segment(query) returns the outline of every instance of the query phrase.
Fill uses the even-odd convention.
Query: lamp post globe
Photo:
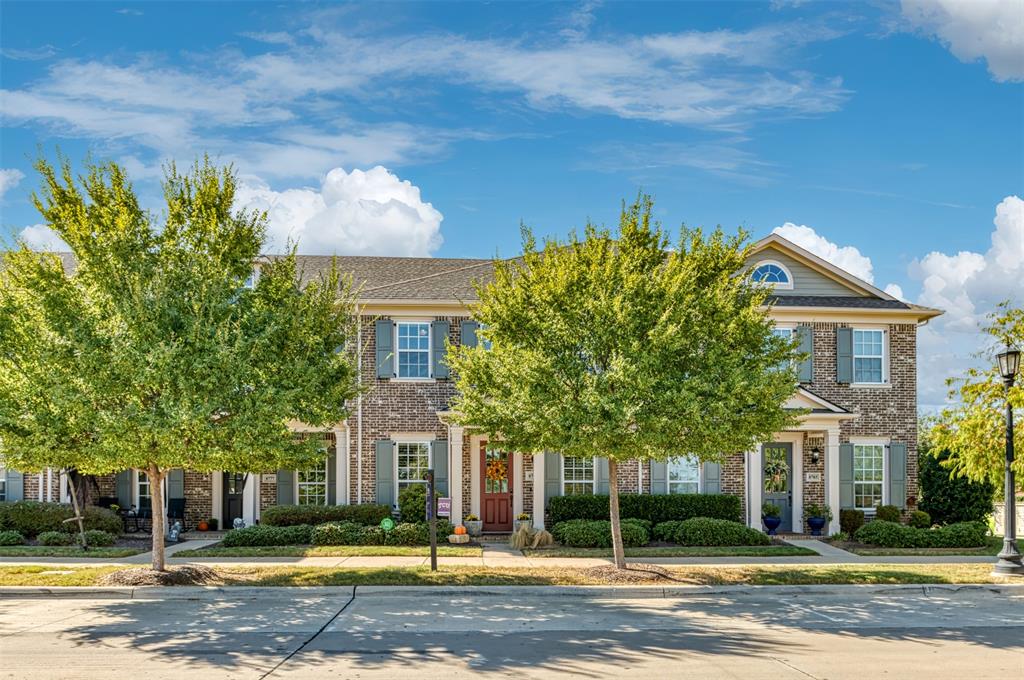
[[[1013,410],[1010,400],[1010,391],[1014,384],[1020,368],[1021,351],[1007,346],[1006,350],[997,355],[998,368],[1006,389],[1005,421],[1006,425],[1006,447],[1004,481],[1004,541],[1002,551],[997,555],[998,560],[993,569],[993,574],[999,576],[1024,576],[1024,562],[1017,546],[1016,537],[1015,483],[1013,470],[1014,454],[1014,441]]]

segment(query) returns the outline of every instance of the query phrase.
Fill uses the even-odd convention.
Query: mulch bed
[[[645,564],[628,564],[624,570],[616,569],[614,565],[603,565],[582,570],[585,575],[596,580],[601,580],[613,584],[653,584],[669,582],[684,583],[690,583],[690,580],[677,578],[666,569],[658,566]]]
[[[213,569],[200,565],[187,565],[178,567],[173,567],[161,572],[146,568],[138,568],[121,570],[113,572],[104,576],[100,579],[100,585],[113,586],[163,586],[186,585],[214,585],[222,583],[222,579]]]

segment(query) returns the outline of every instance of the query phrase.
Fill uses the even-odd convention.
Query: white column
[[[463,446],[464,428],[460,426],[450,426],[448,442],[449,450],[449,480],[451,503],[451,515],[450,520],[454,526],[463,523]]]
[[[535,454],[533,457],[533,503],[532,514],[534,527],[538,529],[544,529],[545,493],[545,454]]]
[[[243,507],[242,517],[247,526],[252,526],[258,517],[258,513],[255,502],[258,497],[258,490],[260,482],[260,475],[256,473],[249,473],[245,478],[242,503]]]
[[[523,454],[516,452],[510,454],[512,458],[513,490],[513,516],[516,517],[524,511],[523,499],[524,485],[522,477],[523,473]]]
[[[218,520],[218,529],[222,531],[232,528],[224,526],[223,509],[223,471],[216,471],[211,474],[211,494],[212,510],[211,517]]]
[[[792,531],[799,534],[803,532],[803,487],[804,483],[803,470],[803,433],[801,432],[792,440],[793,446],[792,485],[793,500],[791,505],[792,511]]]
[[[38,476],[39,478],[38,499],[39,503],[44,501],[44,484],[45,486],[44,477],[44,473],[41,471]]]
[[[480,450],[482,438],[478,437],[471,437],[470,456],[471,497],[470,508],[470,513],[481,518],[481,490]]]
[[[643,462],[641,459],[637,459],[638,471],[638,482],[637,493],[642,495],[643,491]]]
[[[333,432],[335,439],[336,461],[335,480],[336,486],[335,493],[337,505],[348,505],[349,476],[348,473],[348,445],[347,428],[334,428]]]
[[[840,531],[840,499],[839,434],[839,427],[831,427],[826,430],[826,459],[825,466],[826,494],[827,502],[832,511],[833,518],[828,527],[828,532],[832,534]]]
[[[59,475],[59,502],[66,504],[71,502],[68,486],[68,478],[65,472],[61,472]]]
[[[53,491],[52,487],[53,477],[53,469],[48,467],[46,470],[46,498],[47,502],[53,502]]]
[[[762,470],[763,466],[761,445],[759,443],[754,449],[747,453],[748,505],[748,526],[760,530],[762,529],[761,514],[763,483],[763,477]]]

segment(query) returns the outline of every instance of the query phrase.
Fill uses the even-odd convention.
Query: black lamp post
[[[1016,542],[1016,518],[1014,473],[1012,467],[1014,459],[1014,449],[1013,412],[1009,397],[1009,391],[1013,386],[1020,367],[1021,352],[1008,346],[1006,350],[998,355],[998,367],[1005,384],[1007,393],[1005,418],[1006,428],[1005,484],[1004,501],[1004,543],[993,571],[994,575],[1007,576],[1024,575],[1024,563]]]

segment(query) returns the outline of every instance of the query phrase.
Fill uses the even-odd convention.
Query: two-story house
[[[293,422],[295,431],[324,438],[325,461],[314,469],[266,471],[261,474],[172,472],[166,485],[169,498],[185,498],[189,525],[213,516],[227,527],[236,516],[252,524],[270,504],[395,504],[402,487],[422,482],[423,472],[432,466],[441,492],[452,498],[452,522],[474,513],[484,521],[484,531],[508,531],[516,514],[528,512],[537,526],[544,526],[546,502],[555,495],[607,493],[607,461],[601,457],[574,459],[553,452],[530,454],[504,450],[479,432],[452,424],[448,408],[456,392],[444,359],[445,343],[477,343],[476,326],[465,307],[475,299],[474,282],[487,282],[492,273],[491,260],[426,258],[340,257],[338,263],[361,288],[357,353],[361,378],[368,391],[351,406],[351,417],[328,430],[315,432]],[[828,504],[835,515],[829,531],[839,531],[839,508],[857,507],[870,512],[877,504],[913,505],[917,490],[916,328],[942,312],[902,302],[775,234],[757,242],[749,263],[753,276],[774,286],[772,314],[778,333],[796,336],[808,359],[799,365],[799,383],[787,406],[807,410],[798,425],[745,452],[727,452],[722,464],[681,458],[667,463],[639,462],[620,466],[620,491],[627,493],[728,493],[741,497],[748,525],[761,529],[761,503],[769,499],[783,508],[783,530],[803,533],[802,508],[809,503]],[[61,499],[59,476],[54,473],[23,475],[8,470],[0,489],[7,498]],[[150,493],[145,473],[131,470],[101,480],[101,495],[117,498],[122,507],[144,504]],[[329,257],[303,256],[301,265],[309,275],[331,265]]]

